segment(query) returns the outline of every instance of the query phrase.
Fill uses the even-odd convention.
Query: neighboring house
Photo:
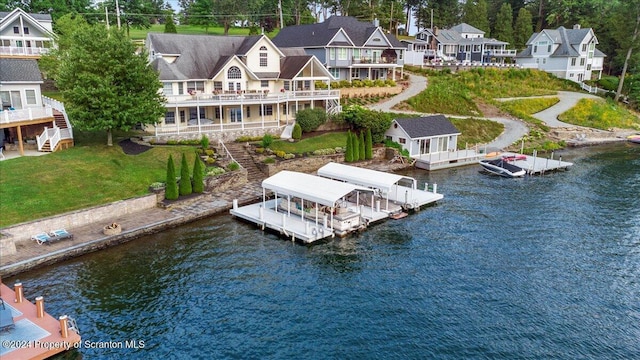
[[[556,29],[545,29],[538,33],[534,33],[526,43],[527,48],[516,56],[516,62],[526,68],[536,68],[551,73],[560,78],[580,82],[594,78],[601,79],[605,54],[596,48],[598,41],[592,29],[588,28],[582,29],[578,24],[571,29],[567,29],[562,26]]]
[[[402,147],[408,151],[411,157],[418,157],[422,155],[456,150],[457,146],[457,137],[462,133],[443,115],[435,115],[425,117],[394,119],[391,126],[385,134],[387,139],[399,143]]]
[[[219,132],[235,130],[279,128],[293,121],[298,110],[317,107],[325,108],[329,114],[341,111],[339,102],[340,94],[338,90],[320,90],[315,88],[316,80],[328,84],[333,79],[329,73],[314,56],[282,51],[265,36],[216,36],[149,33],[146,40],[151,66],[158,71],[160,80],[163,84],[162,92],[167,99],[165,116],[151,129],[157,135],[186,133]]]
[[[371,22],[361,22],[353,17],[343,16],[332,16],[322,23],[284,27],[272,41],[280,48],[302,48],[307,54],[316,56],[326,67],[335,79],[351,81],[357,79],[391,79],[395,80],[403,75],[403,70],[405,46],[392,35],[386,33],[379,25],[377,21]]]
[[[41,95],[42,76],[35,59],[0,58],[0,142],[7,148],[15,146],[23,156],[26,142],[30,143],[40,151],[55,151],[61,148],[73,145],[73,135],[71,125],[68,120],[63,104],[59,102]]]
[[[51,15],[47,14],[40,14],[26,13],[21,8],[17,8],[10,12],[0,12],[0,56],[25,57],[37,57],[49,51],[54,45],[56,37],[52,29],[52,22]]]
[[[449,29],[427,29],[417,33],[414,40],[402,40],[407,46],[406,64],[421,65],[426,63],[459,62],[465,64],[471,63],[482,64],[498,63],[502,64],[506,58],[512,58],[516,56],[516,50],[507,49],[508,43],[494,39],[484,37],[485,32],[465,23],[461,23]]]

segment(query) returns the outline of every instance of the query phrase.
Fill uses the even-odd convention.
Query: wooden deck
[[[45,359],[57,354],[79,346],[81,339],[79,333],[69,328],[65,338],[61,333],[61,320],[57,319],[46,313],[44,299],[35,299],[43,302],[43,310],[39,318],[38,313],[38,307],[24,297],[21,302],[16,302],[16,294],[14,290],[0,283],[0,294],[6,307],[10,309],[15,327],[1,332],[0,357],[4,360]]]

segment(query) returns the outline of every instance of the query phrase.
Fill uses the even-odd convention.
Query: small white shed
[[[394,119],[390,127],[385,134],[387,139],[399,143],[402,147],[408,151],[411,157],[419,157],[425,154],[432,154],[441,152],[454,151],[457,149],[457,139],[461,132],[443,114],[423,117],[411,118]]]

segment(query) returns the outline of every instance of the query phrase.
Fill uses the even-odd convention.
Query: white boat
[[[525,170],[515,165],[511,164],[506,160],[502,158],[490,160],[486,159],[480,160],[479,163],[485,170],[491,173],[505,177],[511,177],[511,178],[524,176],[526,172]]]

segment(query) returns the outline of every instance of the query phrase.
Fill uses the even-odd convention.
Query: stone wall
[[[75,211],[30,222],[7,227],[1,230],[0,245],[0,256],[15,253],[15,244],[21,242],[30,241],[31,236],[39,233],[52,231],[56,229],[77,227],[99,222],[109,223],[109,219],[120,216],[151,208],[156,207],[157,203],[156,193],[139,197],[120,201],[104,205],[81,210]]]
[[[200,140],[204,134],[209,138],[211,146],[217,146],[218,140],[222,140],[225,143],[234,141],[236,138],[244,136],[256,137],[260,137],[267,133],[272,134],[274,137],[279,138],[284,128],[283,126],[279,128],[262,129],[258,128],[254,129],[236,130],[226,130],[223,132],[215,131],[217,132],[195,133],[175,134],[169,135],[149,136],[143,137],[143,141],[153,144],[165,144],[171,140],[175,141],[188,140]]]
[[[340,88],[341,98],[348,98],[368,96],[370,97],[375,96],[386,96],[399,94],[403,89],[401,85],[397,85],[393,87],[384,87],[350,88]]]
[[[248,182],[247,173],[247,169],[240,169],[235,171],[229,172],[216,176],[205,177],[205,191],[213,191],[220,192],[246,184]]]

